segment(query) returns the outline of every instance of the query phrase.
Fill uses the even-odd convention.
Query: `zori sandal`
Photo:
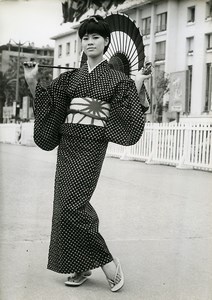
[[[114,258],[114,261],[116,265],[116,271],[113,279],[109,279],[107,278],[108,281],[112,292],[115,292],[119,290],[123,287],[124,283],[124,276],[119,259],[118,258]]]
[[[79,286],[85,282],[92,273],[91,271],[86,271],[84,272],[77,273],[76,271],[73,275],[69,276],[67,282],[66,280],[65,285],[70,286]]]

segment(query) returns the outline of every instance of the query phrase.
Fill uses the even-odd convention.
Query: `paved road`
[[[66,276],[54,273],[46,269],[51,220],[56,151],[45,152],[35,147],[28,147],[12,145],[0,144],[0,281],[0,300],[102,300],[108,299],[132,300],[212,300],[212,174],[207,172],[191,170],[180,170],[173,167],[154,165],[147,165],[141,162],[123,161],[112,158],[106,158],[99,183],[95,192],[92,202],[99,215],[101,233],[105,238],[112,253],[120,258],[125,273],[126,283],[124,287],[120,292],[115,294],[111,293],[101,269],[94,270],[92,277],[83,286],[76,288],[70,288],[63,285]]]

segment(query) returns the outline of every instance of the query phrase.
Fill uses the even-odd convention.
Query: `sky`
[[[62,9],[62,0],[0,0],[0,45],[7,44],[11,38],[13,40],[17,43],[24,43],[25,41],[33,43],[34,42],[35,46],[41,47],[48,45],[54,47],[54,40],[50,39],[57,34],[65,31],[71,28],[71,24],[69,23],[62,24],[63,20]],[[136,1],[139,0],[126,0],[125,3]],[[124,6],[125,4],[120,5]]]
[[[35,46],[40,46],[38,47],[49,45],[53,47],[54,45],[54,41],[50,39],[50,38],[63,30],[64,32],[64,27],[70,26],[70,22],[62,25],[61,24],[63,20],[61,0],[0,0],[0,45],[7,44],[11,38],[16,42],[24,43],[26,41],[34,42]]]

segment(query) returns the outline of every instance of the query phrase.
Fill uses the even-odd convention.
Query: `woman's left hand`
[[[152,72],[150,72],[150,73],[146,75],[145,73],[144,75],[145,68],[141,68],[141,70],[137,71],[137,73],[135,75],[135,81],[142,81],[142,82],[147,79],[148,79],[152,76]]]
[[[145,80],[150,78],[152,75],[152,73],[151,73],[147,75],[144,74],[143,71],[144,73],[144,68],[140,68],[142,69],[138,71],[137,72],[135,76],[135,80],[134,80],[136,85],[137,91],[140,92],[140,90]]]

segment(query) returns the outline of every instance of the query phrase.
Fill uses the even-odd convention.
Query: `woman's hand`
[[[38,64],[37,64],[34,62],[25,62],[24,65],[24,74],[26,81],[33,96],[34,98],[35,96],[35,94],[36,86],[38,82]]]
[[[146,63],[144,67],[136,73],[135,79],[135,83],[139,96],[140,100],[142,105],[148,109],[150,104],[149,103],[147,97],[146,97],[144,92],[141,92],[141,89],[145,80],[149,79],[152,75],[152,67],[151,63]]]
[[[152,75],[151,71],[150,73],[146,75],[144,74],[145,70],[145,68],[141,68],[141,70],[137,71],[136,75],[135,76],[135,83],[138,93],[139,93],[142,86],[145,80],[150,78]]]
[[[38,79],[38,64],[37,64],[34,62],[24,62],[24,75],[27,82],[27,83],[29,82],[33,82],[34,80],[37,81]]]

